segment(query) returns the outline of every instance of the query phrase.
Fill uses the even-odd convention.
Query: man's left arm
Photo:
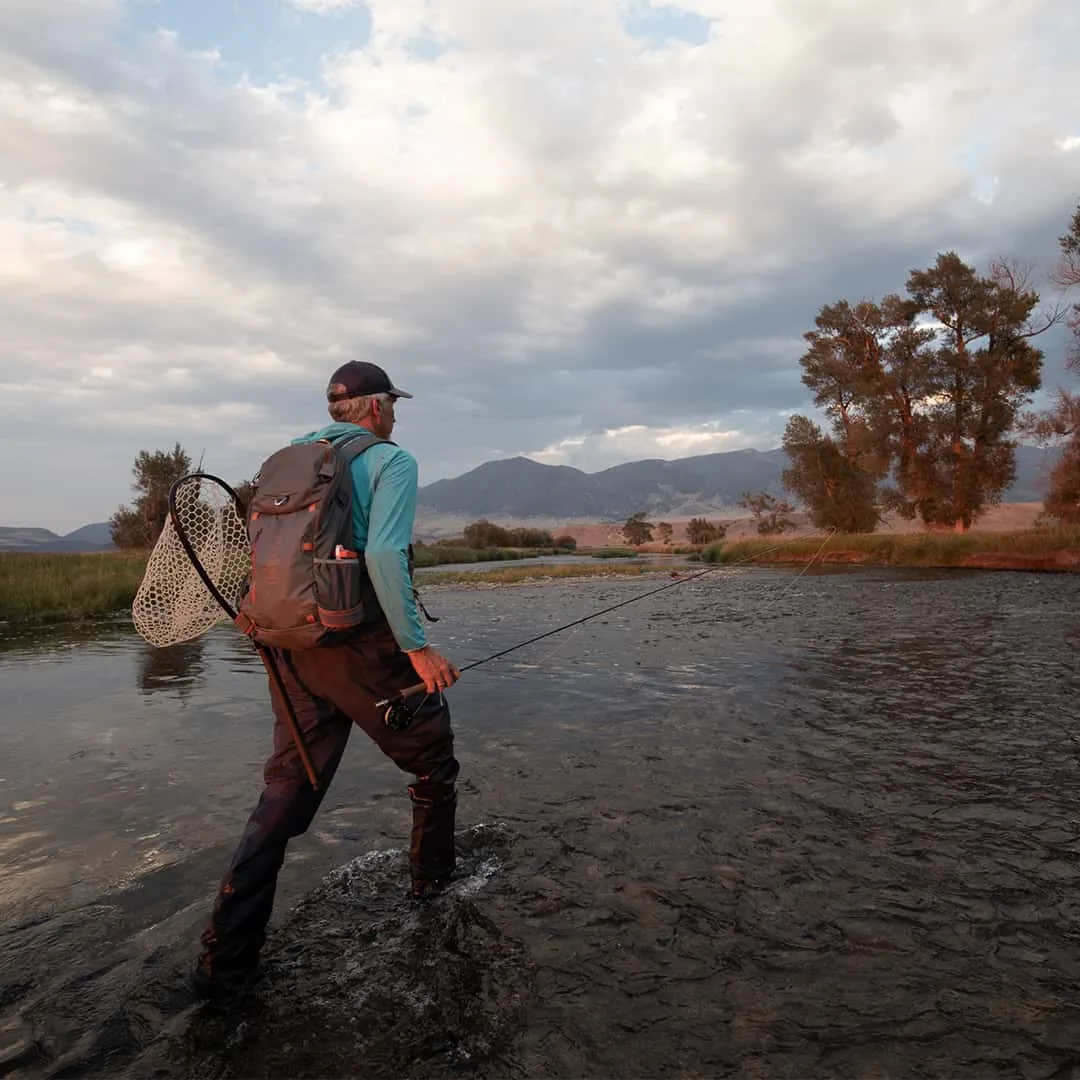
[[[421,623],[408,567],[408,551],[414,526],[418,473],[417,463],[411,454],[400,450],[391,454],[378,472],[369,513],[368,536],[365,551],[366,565],[376,593],[399,647],[406,652],[422,648],[428,643]]]

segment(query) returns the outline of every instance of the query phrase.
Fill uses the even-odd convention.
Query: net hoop
[[[169,491],[170,514],[153,549],[131,609],[136,630],[151,646],[164,647],[195,639],[222,622],[232,620],[250,567],[250,547],[242,505],[235,491],[221,478],[204,473],[193,473],[180,477]]]

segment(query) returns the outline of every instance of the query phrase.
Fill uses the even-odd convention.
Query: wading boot
[[[218,1004],[241,1000],[254,986],[259,974],[257,956],[250,962],[225,966],[204,952],[196,962],[190,976],[190,986],[196,997],[201,1000]]]
[[[450,883],[452,877],[448,876],[427,880],[413,878],[412,880],[409,898],[414,905],[420,907],[427,907],[442,894]]]

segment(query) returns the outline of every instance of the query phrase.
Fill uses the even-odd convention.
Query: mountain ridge
[[[75,553],[95,553],[114,549],[108,521],[86,524],[66,534],[60,534],[48,529],[33,527],[16,527],[0,526],[0,552]]]
[[[781,476],[790,463],[782,448],[769,450],[745,449],[670,459],[652,458],[618,464],[592,473],[568,466],[551,466],[520,456],[485,463],[453,479],[444,479],[422,487],[418,494],[418,515],[447,514],[523,519],[534,518],[623,518],[637,512],[688,516],[734,510],[744,491],[766,491],[778,496],[786,495]],[[1002,500],[1006,502],[1039,502],[1043,497],[1046,476],[1055,453],[1023,444],[1017,448],[1017,478]]]
[[[418,494],[418,512],[459,513],[519,518],[538,517],[624,517],[634,512],[667,513],[681,508],[689,512],[717,508],[717,504],[734,506],[744,490],[781,492],[780,476],[788,459],[780,449],[764,451],[749,449],[670,460],[654,458],[622,463],[591,473],[567,465],[551,466],[520,456],[485,463],[456,478],[437,481],[421,488]]]

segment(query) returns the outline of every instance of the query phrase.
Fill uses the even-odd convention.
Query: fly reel
[[[399,699],[388,704],[383,714],[384,722],[388,729],[396,733],[403,733],[409,728],[415,718],[415,710],[404,701]]]

